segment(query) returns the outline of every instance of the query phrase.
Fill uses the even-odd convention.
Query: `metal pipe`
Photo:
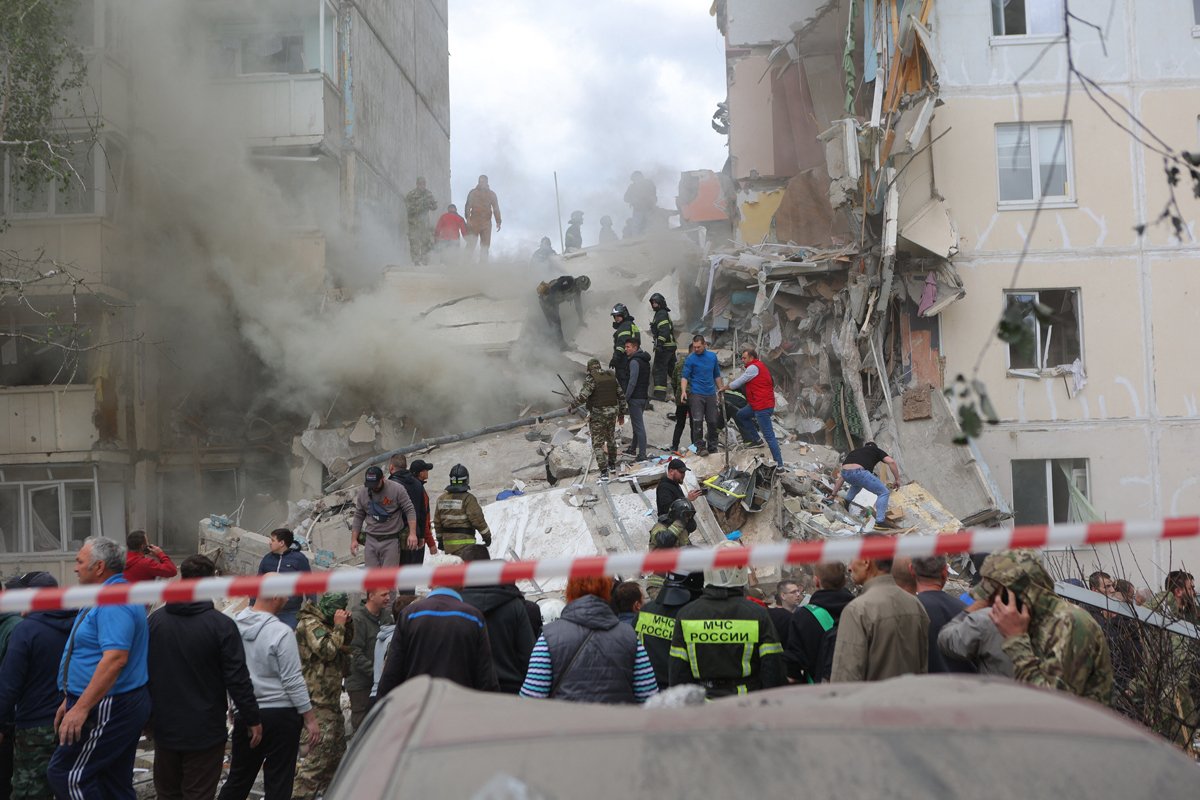
[[[572,414],[569,408],[562,408],[545,414],[528,417],[467,432],[426,439],[412,445],[374,456],[354,466],[344,475],[325,487],[327,493],[342,488],[350,478],[369,467],[387,462],[393,455],[405,455],[434,446],[453,443],[463,440],[533,425]]]

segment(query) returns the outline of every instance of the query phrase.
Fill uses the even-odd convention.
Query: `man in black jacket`
[[[389,480],[399,483],[405,488],[414,507],[416,515],[416,524],[410,528],[406,536],[402,535],[400,543],[400,565],[423,563],[426,546],[431,556],[437,553],[436,541],[432,533],[429,498],[425,486],[429,472],[434,465],[419,459],[415,460],[410,467],[404,455],[393,455],[389,461]]]
[[[623,453],[634,456],[639,460],[647,460],[647,437],[644,422],[644,413],[649,403],[649,389],[651,381],[651,362],[649,354],[640,348],[640,338],[634,337],[625,342],[624,347],[629,373],[624,390],[629,409],[632,432],[632,442]]]
[[[387,651],[376,696],[380,701],[395,687],[418,674],[447,679],[466,687],[482,691],[498,691],[499,687],[493,664],[484,615],[475,607],[464,602],[459,592],[445,586],[432,591],[423,599],[406,607],[399,618]]]
[[[653,667],[660,691],[669,688],[670,648],[676,616],[683,607],[700,596],[703,590],[703,573],[682,574],[678,573],[667,573],[662,587],[655,598],[643,604],[637,616],[634,627]]]
[[[822,648],[828,630],[832,630],[840,619],[842,611],[854,597],[846,588],[847,576],[845,563],[830,562],[817,565],[814,569],[815,591],[806,605],[798,607],[793,613],[784,654],[789,681],[796,683],[818,683],[829,679],[828,667],[832,665],[832,648],[828,645]]]
[[[523,595],[515,584],[465,587],[461,590],[462,601],[475,607],[484,614],[492,660],[501,693],[517,694],[524,680],[535,638]],[[490,560],[490,553],[484,545],[476,544],[465,548],[458,554],[465,562]]]
[[[683,483],[685,474],[688,470],[686,462],[678,458],[673,458],[668,463],[665,477],[658,482],[656,489],[656,509],[659,517],[668,514],[673,503],[679,499],[685,499],[693,503],[704,492],[700,489],[684,490]],[[688,532],[695,531],[694,522]]]
[[[214,797],[220,779],[226,741],[227,694],[232,698],[240,718],[248,728],[251,747],[256,747],[262,733],[259,712],[245,658],[242,640],[235,621],[215,609],[211,601],[167,604],[149,617],[148,672],[152,712],[151,725],[155,742],[154,781],[158,797]],[[182,579],[211,577],[217,573],[214,563],[205,556],[192,555],[179,566]]]

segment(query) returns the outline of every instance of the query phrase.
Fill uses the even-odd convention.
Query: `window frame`
[[[1005,0],[990,0],[989,6],[991,13],[992,44],[1015,41],[1024,42],[1039,41],[1053,41],[1059,39],[1065,39],[1065,29],[1054,32],[1048,32],[1029,33],[1029,14],[1028,10],[1030,2],[1038,2],[1038,0],[1019,0],[1022,4],[1026,25],[1026,32],[1012,34],[996,30],[997,20],[1003,25],[1003,13],[998,17],[996,13],[996,4]],[[1057,2],[1062,5],[1061,0],[1051,0],[1051,2]]]
[[[1082,291],[1080,287],[1041,287],[1037,289],[1005,289],[1003,292],[1005,312],[1008,308],[1010,296],[1034,296],[1034,302],[1040,302],[1041,292],[1073,292],[1075,296],[1076,323],[1079,346],[1078,358],[1086,370],[1086,364]],[[1035,320],[1035,367],[1017,367],[1012,364],[1012,344],[1005,346],[1005,365],[1007,377],[1042,377],[1060,364],[1046,366],[1041,324]]]
[[[71,544],[72,522],[79,515],[73,511],[69,499],[71,489],[87,487],[91,494],[91,536],[98,535],[100,530],[99,511],[99,499],[95,482],[93,478],[54,478],[52,466],[45,480],[4,480],[0,469],[0,490],[16,488],[18,492],[17,539],[19,548],[13,552],[5,552],[0,555],[40,555],[71,553],[75,550]],[[54,550],[37,550],[33,549],[32,514],[33,493],[52,489],[57,491],[59,522],[59,548]]]
[[[1058,463],[1079,461],[1083,463],[1083,486],[1080,490],[1090,503],[1091,499],[1091,476],[1090,459],[1082,457],[1072,457],[1068,458],[1048,458],[1010,459],[1010,480],[1012,476],[1013,464],[1017,462],[1041,462],[1044,466],[1046,497],[1046,525],[1079,524],[1084,523],[1073,523],[1069,520],[1058,521],[1054,519],[1054,507],[1055,503],[1053,471]],[[1014,479],[1012,485],[1012,505],[1014,512],[1018,505],[1016,496],[1017,486]],[[1044,524],[1042,523],[1025,523],[1017,522],[1014,515],[1014,524]],[[1077,475],[1072,475],[1070,480],[1078,480]]]
[[[997,123],[994,128],[993,150],[995,161],[996,195],[998,210],[1029,210],[1039,208],[1072,208],[1078,206],[1073,163],[1073,126],[1070,120],[1048,122],[1027,122]],[[1022,128],[1029,146],[1032,198],[1005,200],[1001,195],[999,136],[1001,129]],[[1037,132],[1043,128],[1060,128],[1064,131],[1062,147],[1068,194],[1064,195],[1042,195],[1042,181],[1040,173],[1040,156]],[[1018,143],[1023,140],[1019,136]]]
[[[91,195],[91,211],[62,211],[58,209],[61,194],[71,190],[60,187],[58,178],[50,177],[45,181],[49,194],[47,210],[19,211],[15,208],[15,186],[13,176],[17,165],[12,154],[7,154],[0,166],[3,172],[0,189],[3,193],[0,202],[6,216],[11,220],[86,219],[103,218],[113,220],[117,207],[117,195],[124,180],[127,152],[124,142],[115,137],[102,137],[91,143],[86,151],[88,163],[87,175],[80,171],[81,176],[90,182],[84,191]],[[119,156],[118,162],[113,164],[107,151],[110,146]],[[79,136],[85,136],[87,132],[79,131]],[[75,181],[74,176],[69,176],[68,181]]]

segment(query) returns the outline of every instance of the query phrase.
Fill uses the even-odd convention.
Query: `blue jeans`
[[[779,446],[773,430],[772,417],[774,409],[770,408],[756,411],[747,405],[737,411],[735,419],[744,437],[752,444],[757,444],[761,441],[751,421],[756,422],[762,434],[777,465],[782,466],[784,464]]]
[[[852,502],[860,490],[865,489],[878,496],[875,505],[876,523],[882,523],[885,519],[890,493],[889,489],[874,473],[862,468],[843,469],[841,473],[845,483],[851,487],[846,496],[848,503]]]

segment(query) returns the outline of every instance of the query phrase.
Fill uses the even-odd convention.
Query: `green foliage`
[[[0,149],[19,170],[19,179],[31,189],[53,178],[65,181],[69,173],[66,162],[72,142],[94,139],[94,131],[69,133],[56,118],[68,96],[83,86],[86,78],[86,66],[81,49],[70,39],[70,25],[79,5],[78,0],[0,0]]]
[[[944,394],[950,401],[952,407],[957,407],[957,420],[962,433],[953,440],[955,444],[966,445],[970,439],[978,437],[982,433],[984,423],[995,425],[999,420],[998,415],[987,393],[986,385],[978,379],[968,382],[964,376],[960,374],[956,378],[954,385],[944,390]]]

